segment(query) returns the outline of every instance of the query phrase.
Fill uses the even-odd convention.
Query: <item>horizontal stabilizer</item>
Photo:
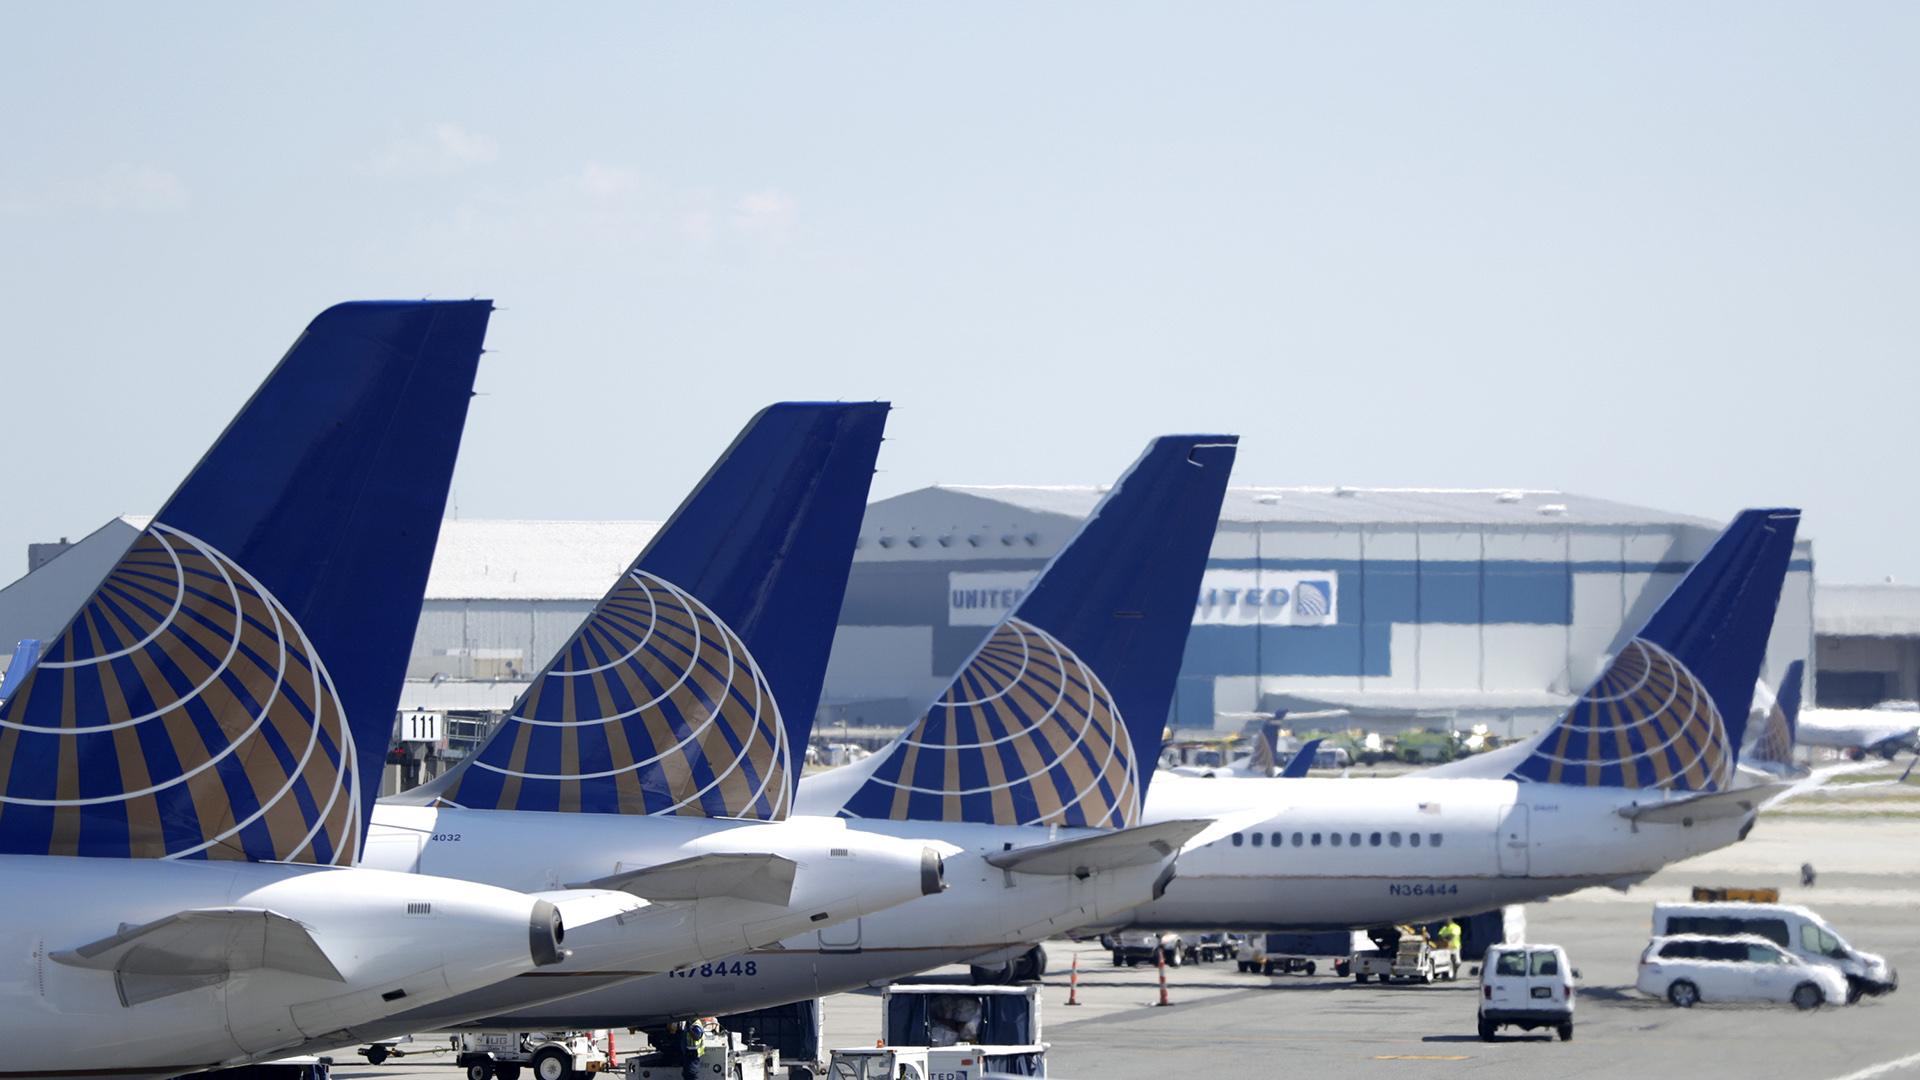
[[[569,884],[567,888],[619,890],[652,901],[689,901],[709,898],[728,897],[784,906],[789,902],[797,867],[790,858],[767,853],[710,853],[659,865],[617,872],[609,876],[582,883]]]
[[[220,982],[239,971],[272,970],[342,982],[343,978],[302,923],[274,911],[254,908],[216,908],[183,911],[146,924],[125,928],[111,936],[73,949],[50,953],[50,959],[68,966],[114,972],[122,1004],[128,1006]]]
[[[989,864],[1008,871],[1045,875],[1084,875],[1095,872],[1116,870],[1155,863],[1165,859],[1209,825],[1211,821],[1203,820],[1178,820],[1123,829],[990,854],[985,858]]]
[[[1791,785],[1779,783],[1762,783],[1726,791],[1712,792],[1644,804],[1636,803],[1622,807],[1616,812],[1637,823],[1686,824],[1743,816],[1755,812],[1775,794],[1787,789]]]

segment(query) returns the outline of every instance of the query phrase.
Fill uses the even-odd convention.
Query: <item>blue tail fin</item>
[[[1319,748],[1324,740],[1319,737],[1309,741],[1297,750],[1279,775],[1284,778],[1303,778],[1307,775],[1315,760]]]
[[[1759,764],[1791,765],[1795,742],[1805,662],[1797,659],[1789,665],[1769,707],[1748,757]]]
[[[837,404],[784,403],[758,413],[515,706],[513,713],[474,757],[440,780],[409,793],[401,801],[441,801],[472,808],[775,819],[786,815],[797,777],[782,716],[811,718],[817,704],[888,410],[886,403]]]
[[[1547,732],[1510,778],[1563,784],[1703,792],[1723,790],[1732,778],[1800,517],[1797,509],[1749,510],[1740,514],[1582,698]]]
[[[1197,595],[1236,448],[1233,436],[1168,436],[1156,440],[1038,579],[1014,611],[994,630],[918,724],[875,757],[868,778],[841,808],[845,816],[981,823],[1119,827],[1135,823],[1162,739]]]
[[[11,688],[19,686],[37,663],[42,651],[42,641],[30,638],[19,640],[4,675],[0,675],[0,703],[11,693]]]
[[[347,304],[328,309],[312,323],[0,709],[0,851],[23,853],[347,863],[356,857],[384,759],[489,314],[489,302]]]

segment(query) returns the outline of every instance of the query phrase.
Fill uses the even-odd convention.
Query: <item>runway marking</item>
[[[1914,1053],[1902,1058],[1871,1066],[1835,1079],[1833,1080],[1866,1080],[1920,1064],[1920,1053]]]
[[[1460,1061],[1469,1059],[1469,1055],[1375,1055],[1372,1060],[1434,1061]]]

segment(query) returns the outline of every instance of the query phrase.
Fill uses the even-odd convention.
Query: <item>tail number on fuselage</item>
[[[724,961],[702,964],[697,968],[690,967],[669,972],[669,977],[693,978],[697,977],[750,976],[757,976],[757,962],[752,960],[742,961],[737,960],[730,963]]]
[[[1395,897],[1408,897],[1457,895],[1459,891],[1457,883],[1435,882],[1397,882],[1389,884],[1389,895]]]

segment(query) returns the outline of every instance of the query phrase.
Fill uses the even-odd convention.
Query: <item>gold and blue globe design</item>
[[[786,816],[791,798],[791,757],[780,711],[766,680],[740,637],[701,600],[660,577],[634,569],[616,586],[521,698],[511,715],[441,797],[457,806],[507,809],[775,819]]]
[[[1778,699],[1769,705],[1764,716],[1753,748],[1750,755],[1755,761],[1778,764],[1786,764],[1792,762],[1793,746],[1792,728]]]
[[[240,565],[195,537],[157,522],[143,531],[36,666],[0,707],[0,835],[7,851],[58,855],[267,860],[323,864],[349,864],[359,853],[361,797],[353,740],[324,664],[289,611]]]
[[[1055,637],[1031,624],[1012,617],[999,626],[919,723],[885,752],[886,758],[842,809],[847,817],[1083,827],[1125,827],[1139,820],[1140,794],[1134,748],[1111,695],[1096,673]]]
[[[1622,649],[1599,679],[1510,775],[1515,779],[1579,785],[1708,792],[1722,789],[1731,779],[1734,759],[1723,720],[1707,689],[1678,659],[1655,643],[1635,638]]]

